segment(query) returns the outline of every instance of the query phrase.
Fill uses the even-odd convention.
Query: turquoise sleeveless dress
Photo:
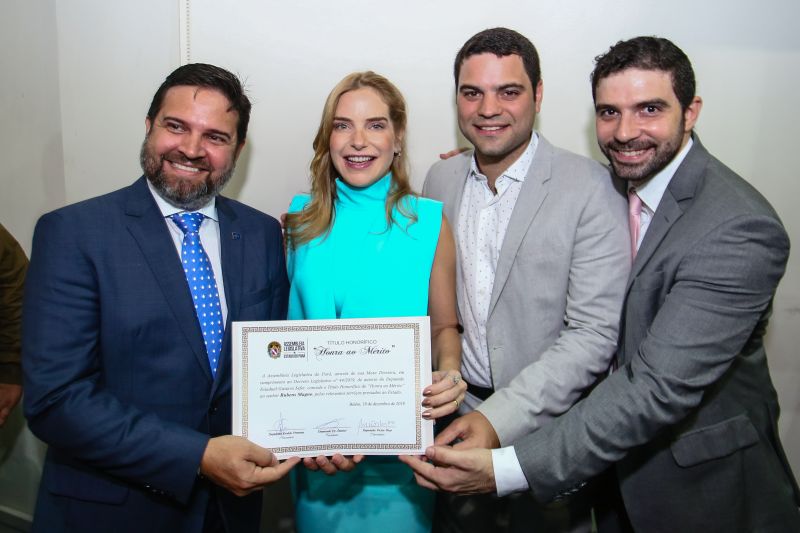
[[[387,229],[385,203],[391,184],[391,173],[366,188],[353,187],[337,179],[334,222],[329,233],[288,252],[288,270],[291,284],[288,319],[360,318],[427,315],[429,280],[442,219],[442,204],[432,200],[406,196],[405,206],[419,218],[414,224],[395,209],[396,224]],[[416,485],[411,470],[394,457],[369,456],[352,471],[329,476],[321,472],[310,472],[301,466],[295,469],[296,525],[298,533],[331,532],[430,532],[434,503],[434,493]],[[299,212],[309,201],[309,195],[300,195],[293,199],[288,212]]]

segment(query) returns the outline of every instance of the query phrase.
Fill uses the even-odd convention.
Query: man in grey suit
[[[777,432],[778,403],[768,370],[763,340],[776,287],[783,274],[789,251],[789,239],[773,208],[755,189],[707,152],[692,131],[703,102],[696,96],[693,70],[686,55],[667,39],[641,37],[618,43],[598,59],[592,78],[598,141],[617,176],[629,181],[632,244],[637,251],[627,289],[616,371],[561,418],[516,441],[515,448],[529,488],[540,502],[560,497],[607,469],[610,490],[597,507],[599,531],[636,531],[773,532],[800,531],[800,495]],[[431,464],[408,458],[423,485],[459,492],[485,492],[495,486],[489,450],[457,451],[439,447],[427,451]]]
[[[465,43],[455,60],[456,99],[460,129],[475,148],[431,167],[422,194],[441,201],[455,230],[459,261],[457,284],[459,317],[464,329],[462,341],[462,373],[469,387],[461,413],[469,413],[450,424],[451,438],[463,439],[461,446],[495,446],[511,442],[562,414],[608,369],[615,347],[624,288],[630,265],[624,197],[613,185],[608,171],[597,163],[555,147],[531,128],[542,103],[543,88],[536,49],[527,38],[509,29],[497,28],[478,33]],[[511,520],[511,528],[537,526],[537,531],[574,529],[576,521],[588,528],[588,508],[572,501],[573,510],[538,508],[534,501],[524,495],[502,500],[488,496],[477,501],[451,497],[440,498],[436,518],[437,529],[444,531],[502,531],[500,523]],[[489,436],[487,440],[476,440],[478,434]]]

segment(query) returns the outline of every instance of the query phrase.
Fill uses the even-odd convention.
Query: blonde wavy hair
[[[335,215],[336,186],[335,181],[339,176],[330,153],[330,141],[335,113],[341,96],[347,92],[362,88],[373,88],[387,105],[399,150],[391,162],[392,181],[386,201],[386,211],[387,229],[397,222],[393,214],[395,208],[412,223],[416,222],[417,217],[403,199],[409,195],[416,196],[411,188],[406,155],[406,134],[407,117],[405,101],[399,90],[386,78],[371,71],[352,73],[340,81],[329,94],[325,103],[318,131],[313,142],[314,156],[310,165],[311,183],[311,199],[301,212],[288,214],[285,221],[287,246],[295,248],[329,231]]]

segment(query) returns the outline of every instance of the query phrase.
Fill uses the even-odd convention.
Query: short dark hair
[[[167,91],[171,88],[177,86],[193,86],[217,90],[223,94],[229,101],[231,105],[229,109],[238,112],[237,135],[237,143],[241,144],[245,140],[249,123],[251,104],[238,77],[225,69],[213,65],[201,63],[194,63],[181,66],[168,75],[156,92],[148,109],[147,116],[151,121],[155,120],[160,110]]]
[[[508,56],[514,54],[520,56],[527,74],[534,90],[535,99],[535,89],[539,82],[541,77],[539,58],[536,48],[525,36],[513,30],[502,27],[497,27],[481,31],[470,38],[462,47],[455,58],[454,69],[454,77],[457,90],[460,72],[463,62],[471,56],[486,53],[491,53],[499,57]]]
[[[668,39],[651,36],[639,36],[626,41],[619,41],[604,54],[595,57],[595,67],[591,75],[592,91],[593,100],[596,99],[596,90],[600,80],[619,72],[630,68],[665,71],[671,74],[673,91],[684,110],[690,105],[695,95],[696,86],[694,72],[690,61],[684,52]]]

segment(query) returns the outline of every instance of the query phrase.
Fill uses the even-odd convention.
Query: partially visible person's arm
[[[20,362],[21,340],[21,325],[23,290],[28,261],[22,248],[8,231],[0,224],[0,427],[2,427],[11,411],[19,402],[22,392],[22,378]]]

